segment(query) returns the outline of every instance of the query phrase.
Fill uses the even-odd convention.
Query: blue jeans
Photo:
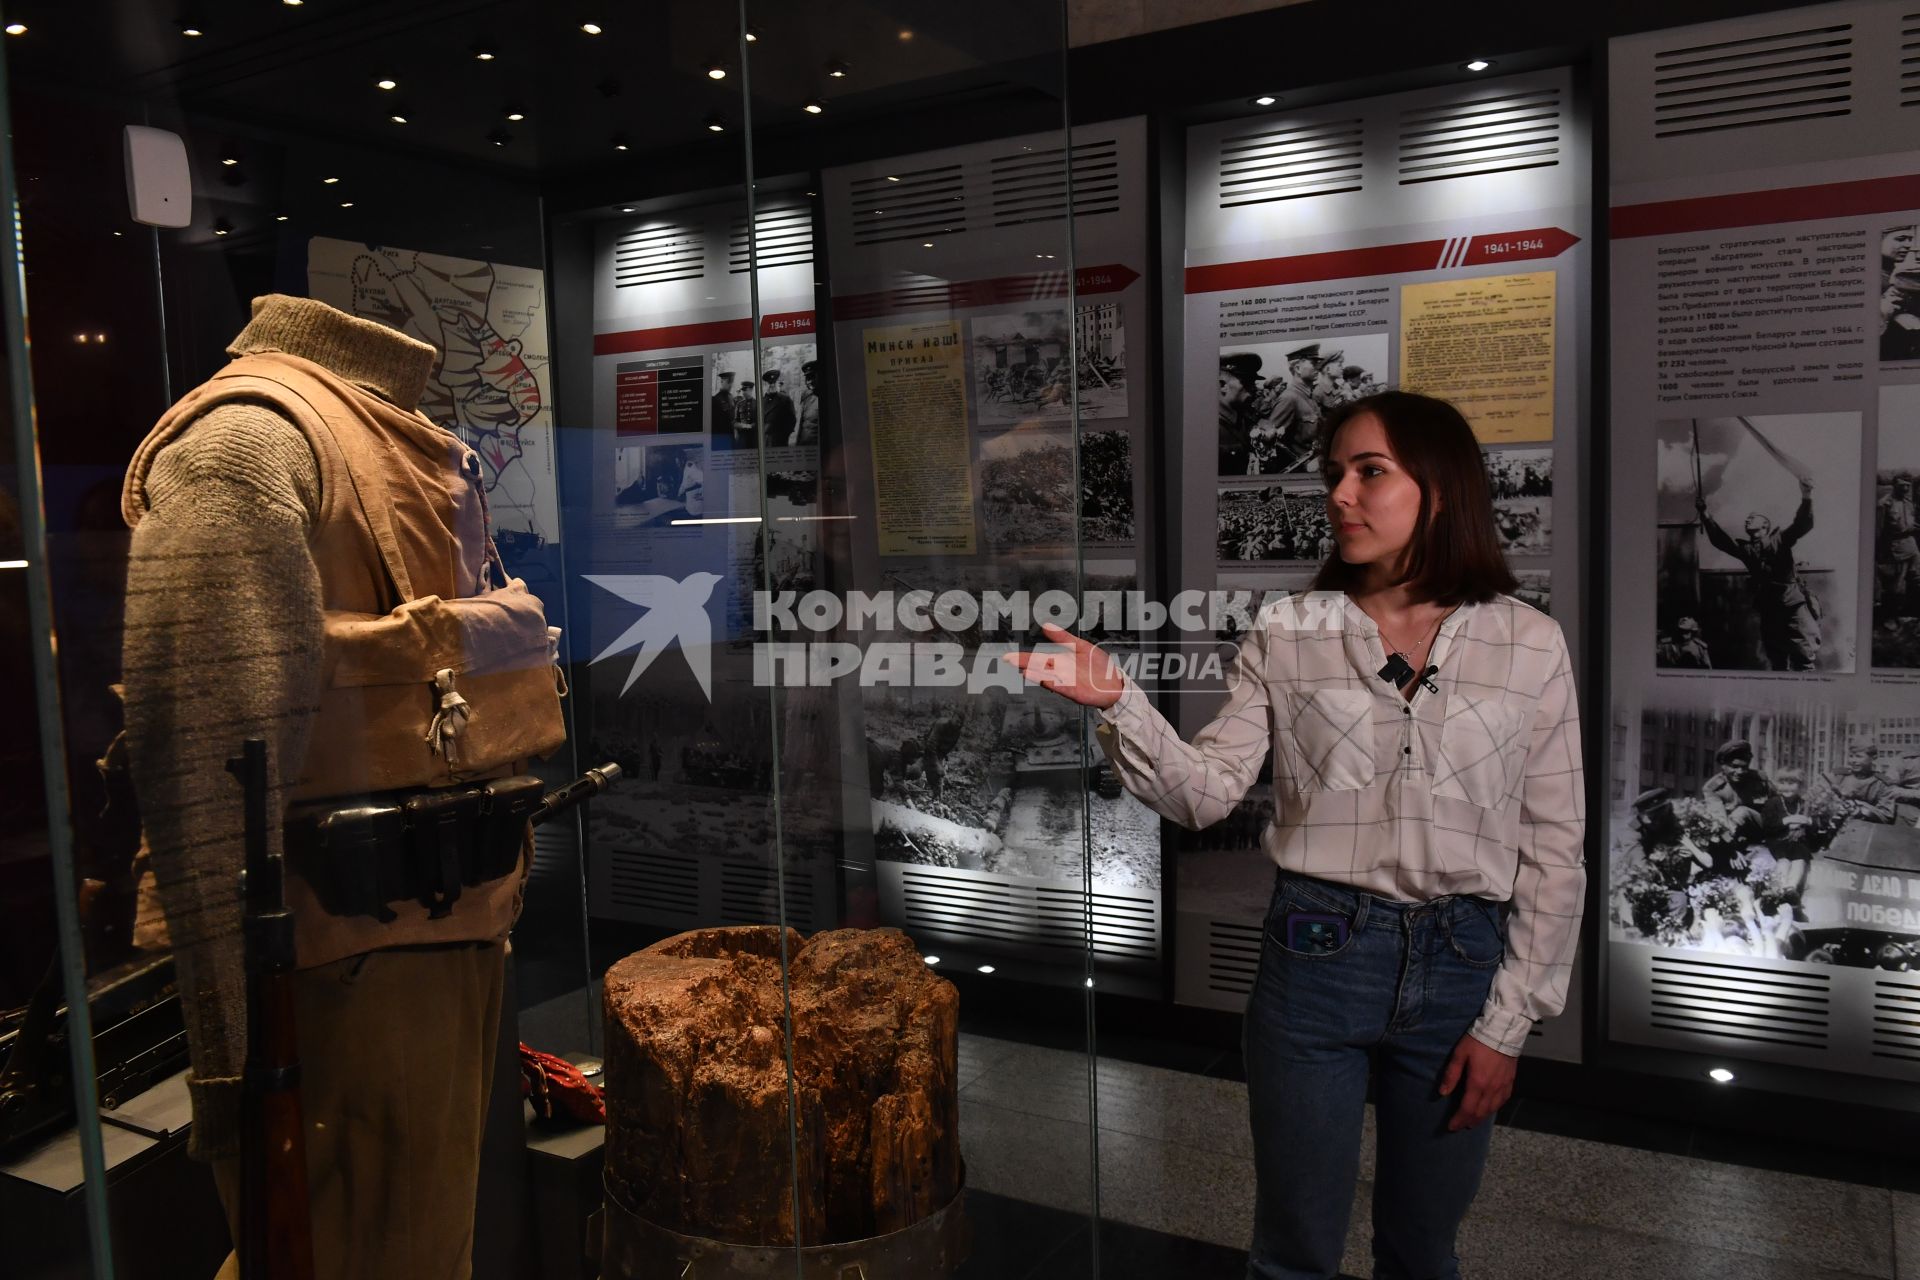
[[[1493,1128],[1491,1119],[1467,1131],[1446,1131],[1461,1091],[1442,1098],[1437,1089],[1452,1051],[1480,1013],[1506,947],[1497,905],[1465,896],[1404,904],[1282,871],[1269,908],[1258,975],[1247,1009],[1244,1046],[1257,1177],[1255,1221],[1248,1280],[1324,1280],[1340,1271],[1356,1182],[1369,1067],[1373,1067],[1378,1138],[1372,1240],[1375,1280],[1456,1280],[1455,1233],[1479,1186]],[[1350,921],[1347,943],[1324,952],[1291,949],[1284,920],[1291,911],[1336,914]]]

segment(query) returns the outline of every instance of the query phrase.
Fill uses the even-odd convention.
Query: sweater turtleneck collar
[[[251,321],[226,350],[232,358],[272,350],[310,361],[408,412],[417,408],[438,355],[433,347],[373,321],[356,318],[315,300],[275,294],[254,298]]]

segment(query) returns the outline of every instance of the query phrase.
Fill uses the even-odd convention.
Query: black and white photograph
[[[1217,529],[1218,558],[1220,562],[1323,562],[1336,551],[1326,507],[1327,499],[1323,488],[1317,481],[1290,485],[1218,486]]]
[[[1881,387],[1879,404],[1874,522],[1873,631],[1871,641],[1871,663],[1874,668],[1920,669],[1920,500],[1915,487],[1920,484],[1920,385]]]
[[[1077,333],[1068,334],[1066,304],[1060,303],[1025,311],[978,316],[970,322],[974,399],[980,426],[1002,426],[1041,420],[1072,418],[1077,388],[1069,381],[1069,364],[1078,362],[1078,409],[1080,420],[1125,417],[1128,411],[1123,306],[1117,301],[1081,303],[1075,310]]]
[[[1075,490],[1071,442],[1065,430],[1019,428],[981,438],[979,467],[982,517],[987,543],[994,549],[1072,546]]]
[[[1552,447],[1488,449],[1485,454],[1487,473],[1495,511],[1495,523],[1503,550],[1508,555],[1546,555],[1552,548],[1552,508],[1553,454]]]
[[[1092,720],[1064,702],[994,689],[975,695],[951,689],[871,688],[863,690],[868,770],[876,855],[891,861],[969,869],[1048,882],[1079,884],[1086,872],[1083,848],[1091,850],[1093,882],[1104,887],[1154,889],[1160,885],[1159,818],[1124,790],[1092,735]]]
[[[1318,338],[1310,336],[1274,342],[1223,346],[1219,353],[1219,472],[1220,476],[1312,474],[1319,423],[1329,411],[1386,388],[1391,335],[1385,331]]]
[[[819,483],[817,470],[768,471],[763,484],[758,471],[735,471],[728,476],[730,516],[761,516],[758,522],[725,525],[729,540],[728,630],[736,638],[750,632],[752,592],[763,590],[804,592],[815,589],[818,545]]]
[[[1515,598],[1544,613],[1551,614],[1551,572],[1543,569],[1514,569],[1517,585],[1513,594]]]
[[[1657,425],[1657,488],[1656,665],[1661,668],[1753,672],[1852,672],[1855,666],[1861,424],[1858,412],[1662,420]]]
[[[751,681],[751,661],[715,654],[711,700],[680,670],[656,663],[631,690],[625,687],[626,661],[601,662],[587,674],[591,735],[585,745],[589,759],[619,763],[623,779],[588,810],[588,834],[594,849],[764,859],[777,842],[789,868],[833,852],[835,815],[822,797],[837,788],[840,764],[837,716],[827,689],[788,689],[776,703]],[[771,741],[778,725],[781,805],[776,809]],[[767,920],[780,918],[774,902],[762,905]],[[672,903],[648,903],[669,912]]]
[[[1080,439],[1081,512],[1083,541],[1090,544],[1130,543],[1135,539],[1134,476],[1130,434],[1124,430],[1084,430]]]
[[[622,447],[614,449],[613,498],[619,527],[669,526],[676,519],[702,518],[706,513],[704,480],[705,452],[702,445],[655,445]]]
[[[1910,224],[1886,228],[1881,235],[1879,281],[1880,359],[1884,362],[1920,360],[1920,226]]]
[[[1610,897],[1612,938],[1696,951],[1904,971],[1920,965],[1920,906],[1906,889],[1920,871],[1920,768],[1911,719],[1844,715],[1823,701],[1805,700],[1787,708],[1649,709],[1638,715],[1638,744],[1615,732],[1617,792]]]
[[[709,421],[710,440],[715,451],[755,450],[764,428],[768,448],[818,443],[822,371],[814,342],[790,342],[781,344],[760,344],[760,371],[756,380],[752,346],[712,352]]]

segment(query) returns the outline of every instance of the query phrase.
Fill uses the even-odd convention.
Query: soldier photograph
[[[735,383],[737,375],[735,370],[722,364],[724,354],[716,354],[714,361],[713,389],[710,400],[709,432],[717,448],[730,448],[733,444]]]
[[[1627,795],[1613,852],[1613,937],[1682,949],[1901,970],[1920,963],[1920,940],[1872,912],[1866,885],[1877,876],[1906,877],[1920,860],[1920,832],[1901,808],[1915,761],[1888,759],[1878,739],[1902,732],[1905,722],[1842,717],[1822,703],[1801,714],[1778,711],[1647,710],[1641,717],[1639,747],[1621,741],[1614,762]]]
[[[1071,546],[1076,508],[1072,442],[1065,431],[1014,429],[984,438],[980,450],[979,470],[982,522],[987,544],[995,548]]]
[[[1881,327],[1880,358],[1884,363],[1920,359],[1920,226],[1904,225],[1885,229],[1881,237],[1878,312]]]
[[[1663,669],[1711,669],[1719,671],[1840,672],[1854,670],[1858,504],[1855,499],[1861,427],[1859,414],[1802,414],[1777,416],[1671,420],[1658,424],[1656,663]]]
[[[1389,336],[1383,332],[1324,338],[1225,346],[1220,353],[1219,476],[1308,474],[1321,419],[1343,405],[1385,388]]]
[[[1874,573],[1870,585],[1873,592],[1871,662],[1875,668],[1920,668],[1920,491],[1915,479],[1920,476],[1920,385],[1882,387],[1880,394],[1873,539]]]
[[[1331,532],[1323,489],[1317,484],[1219,487],[1217,491],[1217,555],[1220,563],[1269,561],[1323,563],[1331,552]]]
[[[1128,410],[1122,306],[1116,302],[1088,302],[1075,307],[1075,332],[1069,335],[1066,306],[1059,305],[1028,311],[978,316],[969,325],[974,407],[979,426],[1006,426],[1039,419],[1078,417],[1082,420],[1124,417]],[[1069,375],[1070,367],[1078,368],[1077,387]]]

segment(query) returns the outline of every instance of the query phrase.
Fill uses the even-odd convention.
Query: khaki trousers
[[[503,998],[505,943],[491,942],[399,948],[368,953],[299,973],[295,986],[316,1278],[327,1280],[469,1280],[480,1153]],[[214,1173],[232,1230],[238,1239],[238,1157],[214,1161]],[[238,1259],[230,1255],[216,1280],[238,1280]]]

